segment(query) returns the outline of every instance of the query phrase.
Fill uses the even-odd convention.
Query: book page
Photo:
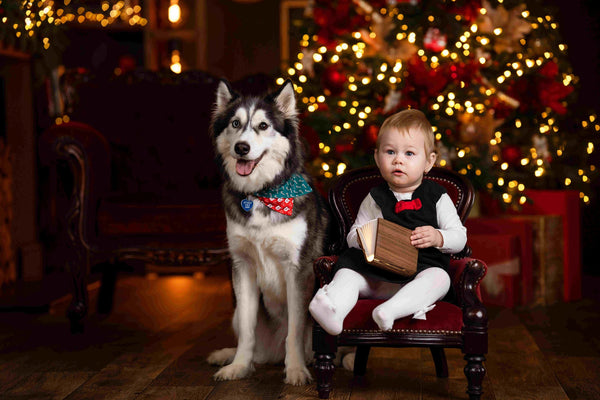
[[[361,245],[362,245],[363,251],[368,262],[373,261],[374,257],[374,251],[377,232],[377,219],[374,219],[357,228],[358,237]]]

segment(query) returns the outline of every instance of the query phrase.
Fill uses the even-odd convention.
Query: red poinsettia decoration
[[[553,61],[549,61],[540,68],[539,73],[543,78],[539,81],[538,86],[540,94],[540,99],[543,105],[550,108],[559,114],[564,115],[567,111],[566,107],[560,101],[573,92],[574,88],[571,86],[565,86],[562,82],[556,80],[559,74],[559,69],[557,64]]]
[[[454,14],[459,15],[465,20],[469,23],[473,22],[477,19],[480,14],[480,9],[482,8],[482,4],[481,0],[470,0],[462,3],[462,5],[458,5],[453,2],[448,7],[448,12]]]
[[[409,61],[407,67],[407,75],[404,81],[405,84],[403,90],[401,105],[403,107],[411,106],[420,108],[427,104],[430,99],[438,95],[446,86],[450,79],[449,74],[445,67],[430,68],[427,64],[422,61],[421,58],[415,55]]]
[[[548,107],[558,114],[563,115],[568,111],[562,103],[565,97],[572,93],[574,89],[572,86],[565,86],[561,80],[557,80],[559,73],[558,65],[554,61],[549,61],[540,68],[535,79],[521,79],[513,83],[507,92],[514,97],[520,100],[520,110],[525,111],[532,109],[538,111],[542,111]]]
[[[481,68],[481,64],[477,61],[471,58],[469,61],[456,63],[450,66],[450,77],[453,81],[460,82],[464,82],[468,86],[474,84],[482,84],[482,77],[480,73]]]
[[[316,0],[314,5],[313,16],[314,21],[319,27],[318,34],[319,42],[329,48],[335,47],[338,43],[339,37],[349,34],[359,29],[368,27],[368,23],[364,15],[358,14],[352,0],[339,0],[335,1],[321,0]]]

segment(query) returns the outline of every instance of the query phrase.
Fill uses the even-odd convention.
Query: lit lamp
[[[182,72],[181,53],[182,44],[180,40],[176,39],[170,40],[168,45],[170,57],[169,63],[170,65],[170,70],[174,73],[178,74]]]
[[[181,53],[177,50],[173,50],[171,54],[171,63],[170,67],[171,71],[177,74],[181,73],[182,69],[180,54]]]
[[[181,21],[181,8],[179,5],[179,0],[170,0],[170,5],[168,9],[168,20],[173,24],[175,24]]]

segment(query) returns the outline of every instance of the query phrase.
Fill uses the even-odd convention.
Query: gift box
[[[523,193],[532,201],[523,204],[521,210],[505,210],[506,213],[517,215],[521,214],[526,215],[560,215],[562,218],[563,230],[562,234],[563,242],[563,298],[567,301],[581,300],[581,214],[579,192],[571,190],[540,190],[528,189]],[[500,206],[489,194],[482,192],[480,196],[482,213],[497,216],[504,212]]]
[[[514,303],[522,305],[529,304],[533,301],[534,296],[533,291],[533,254],[532,250],[533,242],[533,231],[532,222],[525,220],[517,220],[500,217],[480,217],[476,218],[469,218],[464,225],[467,229],[468,243],[475,252],[473,245],[476,244],[476,236],[487,235],[512,235],[516,237],[517,255],[520,261],[520,268],[518,280],[514,289],[518,292],[518,300]],[[495,245],[493,237],[490,237],[491,242],[484,244],[486,249]],[[487,263],[491,262],[483,255],[481,259]]]
[[[563,284],[564,280],[563,269],[563,230],[562,217],[558,215],[518,215],[507,218],[518,221],[526,221],[531,223],[533,239],[532,253],[533,257],[533,298],[532,305],[549,305],[557,302],[563,300]]]
[[[519,254],[519,241],[517,236],[513,234],[469,234],[468,243],[472,250],[472,256],[484,261],[488,267],[487,273],[481,284],[481,291],[483,300],[486,305],[494,305],[506,307],[513,307],[519,305],[521,301],[521,266]]]
[[[526,190],[525,195],[533,202],[524,204],[520,214],[531,215],[529,214],[544,215],[560,215],[562,219],[563,231],[562,229],[563,267],[563,298],[567,301],[573,301],[581,299],[581,217],[579,192],[571,190]]]

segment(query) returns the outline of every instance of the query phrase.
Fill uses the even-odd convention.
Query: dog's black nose
[[[250,145],[248,143],[244,142],[239,142],[235,144],[234,149],[235,153],[241,156],[243,156],[249,153],[250,149]]]

